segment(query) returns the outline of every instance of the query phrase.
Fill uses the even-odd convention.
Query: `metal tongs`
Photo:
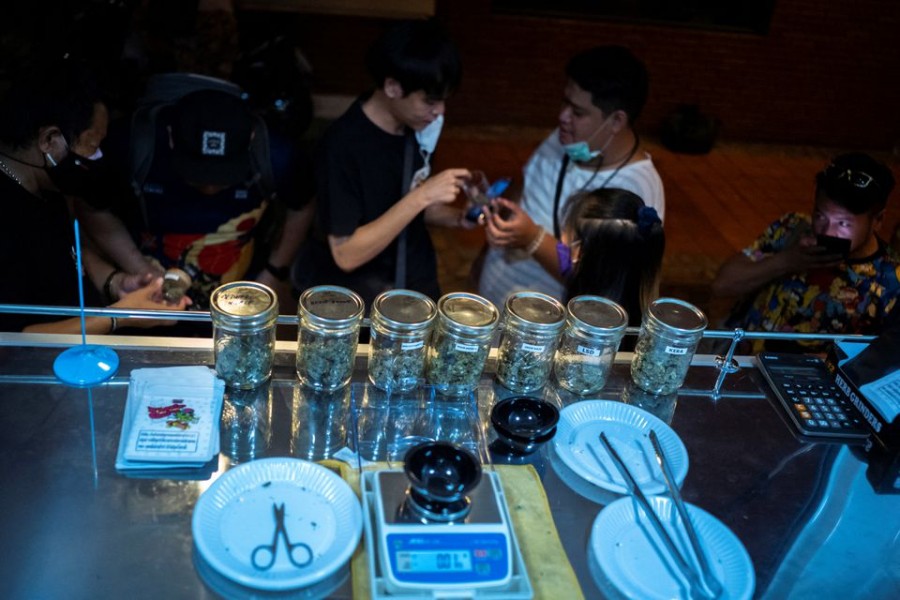
[[[713,575],[684,506],[674,478],[659,445],[655,432],[651,432],[651,440],[657,453],[657,458],[663,466],[663,471],[675,504],[698,559],[702,571],[699,575],[682,554],[642,491],[628,468],[605,434],[601,432],[599,437],[602,444],[625,481],[628,489],[637,500],[678,568],[688,581],[690,598],[700,600],[712,600],[721,596],[723,591],[721,584]],[[600,462],[592,445],[588,445],[596,460]]]

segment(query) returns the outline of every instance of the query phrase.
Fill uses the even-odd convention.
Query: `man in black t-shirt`
[[[367,57],[367,65],[375,83],[374,90],[360,97],[324,134],[316,164],[317,194],[316,237],[305,260],[295,265],[296,284],[301,288],[319,284],[343,285],[361,294],[369,306],[377,294],[394,286],[416,290],[436,298],[440,293],[437,278],[435,252],[425,225],[469,226],[461,210],[452,206],[469,174],[466,169],[448,169],[430,178],[428,160],[440,129],[447,96],[457,87],[460,77],[460,63],[455,47],[433,21],[403,22],[374,44]]]

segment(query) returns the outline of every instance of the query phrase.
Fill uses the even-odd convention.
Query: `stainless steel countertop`
[[[279,343],[275,373],[254,414],[240,416],[226,404],[222,427],[222,448],[217,471],[207,480],[175,479],[162,474],[143,479],[118,473],[114,467],[130,370],[135,368],[194,364],[213,365],[210,341],[111,337],[94,339],[116,348],[122,363],[114,380],[92,390],[68,388],[56,382],[51,366],[61,347],[81,338],[0,334],[0,468],[2,472],[0,598],[217,598],[195,570],[190,521],[195,502],[212,480],[237,462],[264,456],[289,456],[318,460],[347,445],[370,457],[383,459],[393,446],[373,433],[389,419],[378,403],[386,400],[365,384],[365,349],[362,345],[351,391],[316,401],[295,381],[293,343]],[[718,375],[709,356],[697,356],[682,390],[667,402],[643,405],[670,422],[687,447],[691,464],[683,488],[684,499],[715,515],[739,537],[750,554],[756,570],[758,597],[764,593],[798,531],[810,519],[840,446],[802,443],[791,434],[750,359],[741,356],[742,371],[727,377],[721,397],[713,399],[709,393]],[[528,460],[541,474],[560,536],[587,598],[600,597],[586,565],[586,550],[590,527],[602,505],[575,492],[561,481],[548,443]],[[493,435],[486,417],[492,403],[511,393],[492,382],[493,358],[477,392],[468,401],[480,418],[480,452]],[[619,400],[629,387],[628,354],[621,354],[601,398]],[[563,407],[579,399],[548,385],[542,395]],[[404,401],[424,405],[430,402],[421,390]],[[330,598],[349,598],[349,583],[345,582]],[[361,441],[353,440],[352,407],[356,411]]]

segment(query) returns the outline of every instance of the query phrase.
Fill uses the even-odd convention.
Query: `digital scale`
[[[361,481],[364,509],[365,534],[371,580],[372,599],[395,598],[410,600],[441,598],[528,600],[534,596],[524,562],[511,526],[504,494],[497,473],[487,471],[467,498],[465,516],[450,520],[445,517],[429,518],[410,502],[410,481],[403,470],[364,471]]]

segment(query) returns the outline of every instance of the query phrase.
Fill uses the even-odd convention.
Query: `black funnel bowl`
[[[494,405],[491,411],[491,422],[498,436],[500,444],[492,444],[492,450],[502,453],[523,455],[532,453],[555,435],[559,412],[555,405],[537,398],[525,396],[515,396],[503,400]]]
[[[452,443],[436,441],[420,444],[410,449],[405,456],[405,472],[411,484],[410,498],[416,511],[426,518],[443,521],[456,520],[468,514],[469,502],[466,495],[479,483],[482,473],[481,465],[470,452]]]

